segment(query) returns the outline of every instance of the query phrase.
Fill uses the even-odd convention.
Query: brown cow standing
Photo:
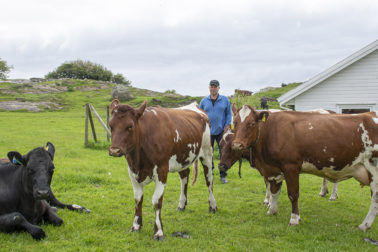
[[[366,113],[355,115],[339,115],[286,111],[278,113],[258,112],[254,110],[247,104],[240,109],[233,106],[234,117],[235,137],[233,148],[238,150],[245,149],[250,147],[255,158],[256,165],[262,172],[264,176],[269,182],[272,195],[272,203],[269,208],[268,214],[275,214],[277,210],[277,203],[283,179],[286,180],[288,195],[292,205],[292,211],[290,225],[298,225],[300,218],[298,207],[299,187],[299,176],[301,172],[313,174],[324,177],[333,182],[341,181],[353,177],[363,185],[370,185],[372,195],[370,209],[364,221],[359,225],[359,229],[365,231],[370,228],[378,211],[378,118],[376,113]]]
[[[144,186],[155,180],[155,189],[152,200],[156,216],[154,228],[154,238],[158,240],[163,239],[163,226],[161,220],[161,212],[164,189],[166,184],[168,172],[179,172],[181,180],[181,192],[178,209],[183,211],[187,202],[187,186],[189,174],[189,166],[199,158],[204,168],[204,173],[209,192],[209,212],[215,212],[217,208],[212,188],[213,177],[211,168],[212,152],[210,141],[210,131],[209,120],[206,113],[193,104],[181,108],[175,109],[156,107],[146,107],[146,101],[137,110],[127,105],[120,104],[117,99],[110,104],[112,117],[109,123],[111,130],[112,143],[109,149],[109,155],[117,157],[124,155],[128,163],[129,175],[133,185],[134,195],[136,206],[134,222],[131,231],[139,231],[142,225],[142,207]]]

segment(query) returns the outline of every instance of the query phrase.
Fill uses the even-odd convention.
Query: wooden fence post
[[[85,104],[85,146],[87,146],[88,142],[88,104]]]
[[[91,111],[92,110],[88,109],[88,113],[89,119],[91,126],[93,137],[95,142],[97,142],[97,138],[96,135],[93,121],[91,113]],[[91,106],[92,105],[88,104],[89,108],[91,108]]]

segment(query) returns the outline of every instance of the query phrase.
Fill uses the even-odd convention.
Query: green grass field
[[[370,190],[367,186],[361,189],[358,182],[352,179],[339,183],[339,199],[334,202],[318,197],[322,178],[303,174],[300,179],[300,192],[299,209],[302,220],[300,225],[294,227],[288,226],[291,210],[291,206],[284,183],[279,201],[279,208],[277,216],[266,216],[267,208],[262,204],[265,194],[263,178],[245,162],[242,168],[242,179],[238,177],[236,164],[229,173],[229,184],[221,184],[219,180],[219,171],[215,169],[214,192],[218,207],[218,212],[214,214],[208,213],[208,194],[203,175],[202,166],[196,185],[188,187],[188,204],[185,212],[177,212],[177,208],[180,191],[180,181],[177,173],[170,174],[165,192],[162,213],[165,237],[164,241],[160,242],[153,240],[153,227],[155,216],[151,201],[154,188],[153,183],[145,187],[142,230],[137,233],[129,233],[134,217],[134,203],[132,186],[128,176],[126,159],[110,157],[106,148],[84,148],[84,103],[91,102],[103,118],[105,118],[105,106],[110,103],[110,89],[85,92],[76,91],[53,95],[49,99],[59,99],[67,106],[61,111],[48,111],[36,113],[22,112],[0,112],[0,157],[5,157],[8,151],[16,150],[24,154],[33,148],[44,145],[49,141],[55,145],[56,151],[54,163],[56,168],[51,187],[58,199],[65,203],[76,203],[92,210],[90,214],[72,212],[68,210],[59,210],[58,214],[65,221],[62,226],[41,225],[48,235],[43,241],[34,241],[28,233],[0,234],[0,251],[197,251],[377,251],[377,247],[363,241],[364,236],[378,240],[378,224],[376,219],[371,230],[365,233],[356,229],[365,217],[370,205]],[[99,140],[106,146],[106,136],[99,123],[95,123]],[[172,232],[187,232],[191,237],[187,239],[172,236]],[[141,100],[152,98],[140,96],[133,104],[138,104]]]

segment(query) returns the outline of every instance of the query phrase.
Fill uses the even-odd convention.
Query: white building
[[[356,113],[368,111],[378,111],[378,40],[375,41],[340,62],[336,64],[290,91],[284,94],[278,98],[278,102],[283,106],[294,105],[294,109],[298,111],[303,111],[315,109],[325,109],[334,111],[338,113]]]

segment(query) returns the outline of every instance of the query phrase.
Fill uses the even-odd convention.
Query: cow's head
[[[50,186],[54,170],[53,157],[54,159],[55,148],[53,144],[48,141],[45,147],[39,147],[34,149],[27,154],[22,156],[19,152],[13,151],[8,153],[8,157],[10,161],[14,164],[22,166],[23,172],[22,180],[24,191],[28,194],[32,194],[34,198],[38,200],[45,199],[49,197],[51,191]]]
[[[223,133],[223,136],[220,142],[221,154],[221,159],[218,165],[219,170],[222,171],[226,171],[231,168],[233,164],[237,161],[241,159],[242,155],[242,151],[237,151],[232,149],[232,143],[234,139],[234,132],[229,129]]]
[[[258,142],[260,134],[260,128],[259,123],[266,120],[270,114],[266,111],[258,112],[253,109],[248,105],[243,105],[239,110],[234,103],[232,107],[234,116],[234,120],[235,138],[232,145],[232,148],[239,151],[250,147]]]
[[[118,100],[116,99],[112,101],[110,106],[111,110],[111,119],[109,123],[111,134],[112,143],[109,149],[109,155],[116,157],[119,157],[126,154],[134,151],[139,144],[139,130],[138,121],[141,117],[146,107],[146,101],[137,109],[132,108],[131,106],[127,105],[120,104]]]

